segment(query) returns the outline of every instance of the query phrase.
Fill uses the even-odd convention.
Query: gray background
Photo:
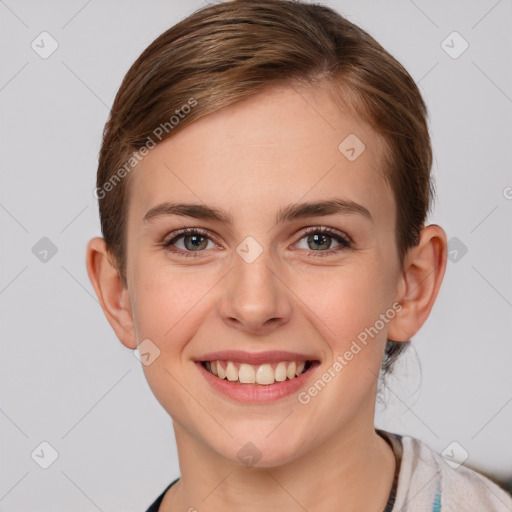
[[[1,133],[0,224],[2,240],[0,275],[1,376],[0,429],[1,446],[0,501],[1,511],[143,511],[179,472],[171,421],[150,391],[137,358],[117,340],[102,313],[88,279],[84,263],[86,242],[100,233],[96,199],[92,196],[101,133],[112,101],[126,71],[143,49],[164,30],[205,3],[201,1],[30,1],[0,0],[0,110]],[[396,368],[396,378],[390,380],[386,407],[378,407],[377,425],[388,430],[415,435],[440,452],[456,440],[469,454],[466,464],[502,477],[512,475],[512,341],[512,175],[511,171],[512,69],[512,1],[333,1],[325,2],[368,31],[405,66],[421,88],[430,110],[438,201],[430,220],[443,226],[450,240],[451,258],[440,294],[428,321],[414,340],[414,347]],[[45,30],[58,42],[58,49],[45,60],[31,48]],[[40,467],[51,456],[43,441],[49,443],[59,456],[47,470]],[[457,31],[470,46],[457,59],[452,57],[464,47],[453,31]],[[46,236],[58,251],[53,255],[48,242]]]

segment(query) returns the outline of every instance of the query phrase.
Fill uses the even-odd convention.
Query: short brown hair
[[[155,136],[155,128],[161,127],[159,141],[167,139],[200,118],[257,93],[272,85],[311,84],[320,81],[331,84],[340,92],[339,98],[381,135],[385,145],[385,178],[392,188],[396,205],[396,242],[401,267],[408,249],[417,244],[434,195],[434,188],[430,174],[432,153],[427,123],[427,109],[417,86],[403,66],[366,32],[329,7],[292,0],[234,0],[202,8],[167,30],[148,46],[128,71],[116,96],[104,131],[97,176],[97,186],[102,234],[126,286],[126,225],[129,185],[127,162],[135,151],[142,151]],[[409,343],[388,340],[382,369],[389,372],[395,360]],[[186,116],[180,115],[177,123],[170,120],[181,112],[180,107],[193,104]]]

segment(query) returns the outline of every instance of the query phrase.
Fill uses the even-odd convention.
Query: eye
[[[348,237],[331,228],[319,227],[311,227],[306,230],[297,244],[305,239],[307,247],[305,247],[308,257],[323,257],[352,247],[352,243]],[[185,228],[174,233],[172,237],[161,244],[165,249],[180,256],[189,257],[197,257],[204,249],[216,247],[215,242],[211,239],[208,232],[199,228]],[[331,249],[333,239],[339,244]],[[178,242],[183,246],[181,247],[177,246]],[[209,241],[213,245],[208,247]]]
[[[202,250],[208,248],[208,242],[212,242],[213,246],[216,244],[208,237],[208,232],[198,228],[186,228],[174,234],[174,236],[169,240],[164,242],[162,245],[165,249],[178,254],[179,256],[192,257],[197,257],[199,252],[202,252]],[[182,247],[175,247],[178,241],[182,242]]]
[[[324,257],[340,251],[348,249],[352,247],[352,243],[349,238],[342,234],[331,228],[317,227],[307,228],[302,238],[298,241],[306,240],[306,245],[305,249],[308,250],[308,257]],[[333,239],[340,245],[333,248],[331,248]]]

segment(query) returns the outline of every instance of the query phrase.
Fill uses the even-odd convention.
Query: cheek
[[[373,326],[380,316],[391,305],[389,301],[390,293],[389,286],[383,278],[385,271],[383,265],[379,266],[361,262],[361,264],[335,268],[313,278],[304,279],[304,274],[291,288],[299,291],[297,294],[312,313],[316,325],[323,325],[322,331],[334,351],[342,349],[368,327]]]
[[[138,335],[141,339],[149,338],[164,352],[174,353],[182,348],[193,334],[193,330],[199,325],[206,306],[209,292],[213,289],[216,281],[213,273],[198,272],[191,268],[178,267],[172,268],[168,264],[156,265],[148,256],[147,261],[140,260],[136,262],[137,270],[133,280],[133,292],[136,298],[133,311],[137,327]]]
[[[182,390],[183,383],[187,381],[187,372],[190,346],[189,342],[194,336],[212,305],[208,298],[209,293],[216,283],[215,276],[195,272],[191,269],[179,269],[156,265],[149,260],[145,262],[139,261],[137,274],[133,280],[133,288],[136,299],[133,310],[137,331],[138,342],[148,339],[157,347],[154,352],[158,355],[151,364],[142,366],[146,379],[155,396],[166,410],[173,411],[173,417],[179,417],[179,411],[190,407]]]

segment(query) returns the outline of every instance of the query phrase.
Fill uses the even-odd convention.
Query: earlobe
[[[388,330],[388,338],[397,341],[404,341],[409,340],[417,333],[428,317],[436,300],[444,275],[447,263],[447,238],[445,232],[440,226],[432,224],[424,228],[421,233],[418,245],[409,249],[397,289],[397,301],[401,303],[402,308],[389,325]]]
[[[104,239],[99,236],[89,241],[87,246],[86,261],[87,271],[90,279],[105,315],[120,341],[128,348],[135,349],[137,345],[130,300],[127,290],[107,248]]]

